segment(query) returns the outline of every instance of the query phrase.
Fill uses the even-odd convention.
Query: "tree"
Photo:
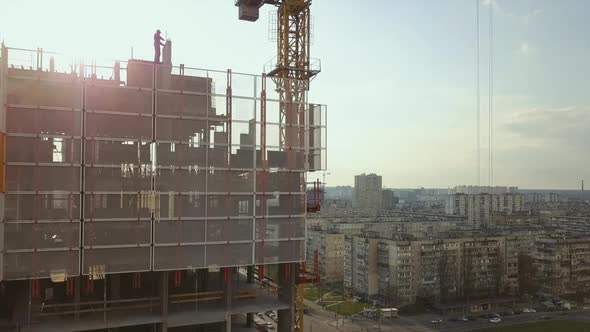
[[[539,285],[537,277],[537,269],[534,263],[533,259],[530,255],[521,253],[518,257],[519,271],[518,277],[519,285],[519,290],[521,294],[532,294],[536,293],[539,289]]]
[[[441,250],[441,256],[439,262],[439,267],[438,271],[439,277],[439,286],[440,302],[444,303],[451,299],[452,295],[450,292],[450,288],[455,285],[456,279],[455,281],[456,275],[454,274],[454,270],[455,265],[453,260],[449,258],[449,254],[447,250]]]

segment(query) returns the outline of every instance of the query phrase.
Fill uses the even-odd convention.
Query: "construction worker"
[[[161,37],[161,31],[158,29],[154,35],[154,43],[155,55],[154,62],[156,63],[160,63],[160,56],[161,52],[160,50],[160,46],[164,46],[164,43],[161,42],[165,39]]]

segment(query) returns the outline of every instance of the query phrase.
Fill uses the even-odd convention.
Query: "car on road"
[[[461,316],[457,318],[458,320],[459,321],[466,322],[470,320],[468,317],[464,316]]]
[[[458,320],[458,318],[454,317],[450,318],[447,320],[450,322],[457,322]]]
[[[494,318],[490,318],[489,321],[491,323],[499,323],[503,321],[499,318],[495,317]]]
[[[542,315],[544,316],[540,316],[539,318],[545,320],[551,319],[553,317],[546,315]]]
[[[493,312],[491,313],[489,313],[487,317],[490,319],[495,318],[499,318],[501,317],[500,314]]]
[[[525,308],[521,311],[524,313],[536,313],[536,310],[532,308]]]
[[[468,316],[467,315],[467,319],[470,321],[476,321],[477,319],[477,317],[472,315]]]
[[[439,318],[435,319],[434,319],[430,321],[432,324],[439,324],[443,322],[443,320]]]

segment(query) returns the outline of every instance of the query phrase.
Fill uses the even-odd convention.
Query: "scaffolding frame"
[[[0,127],[6,135],[3,169],[33,170],[34,178],[43,180],[24,191],[12,185],[26,182],[7,173],[2,199],[7,211],[17,210],[4,215],[0,224],[2,260],[20,255],[19,264],[30,258],[31,271],[1,272],[0,279],[48,278],[56,271],[67,275],[139,272],[154,270],[158,271],[300,262],[305,259],[306,172],[326,169],[326,106],[316,104],[288,105],[305,111],[305,119],[294,127],[305,136],[299,145],[291,147],[290,155],[300,155],[297,160],[281,155],[281,123],[278,110],[284,109],[280,91],[266,89],[266,77],[233,72],[130,61],[120,61],[111,66],[79,63],[69,64],[69,73],[54,72],[56,63],[52,57],[49,68],[43,61],[43,53],[59,58],[57,54],[36,50],[3,48],[0,81],[2,104],[3,119],[18,120],[21,114],[43,114],[79,115],[79,126],[72,132],[59,132],[60,123],[53,132],[44,131],[48,124],[39,123],[40,128]],[[74,236],[67,245],[55,246],[39,243],[18,247],[6,247],[6,225],[31,226],[46,235],[48,225],[69,225]],[[46,88],[70,84],[82,90],[76,105],[40,95],[34,98],[8,89],[23,82],[37,88],[22,91],[42,91]],[[27,161],[25,156],[10,154],[19,141],[31,141],[36,150],[46,152],[38,142],[69,147],[70,161],[64,161],[65,152],[60,160],[45,161],[39,156]],[[74,188],[67,190],[44,180],[48,169],[78,170],[79,175],[72,175]],[[14,51],[36,53],[36,69],[18,69],[7,54]],[[35,209],[39,204],[55,204],[62,195],[70,212],[67,218],[56,217],[55,209],[46,211]],[[19,205],[32,198],[35,212],[30,216],[20,215]],[[175,264],[163,264],[160,255],[170,255],[177,260]],[[73,264],[63,267],[42,255]],[[136,151],[125,154],[125,160],[118,160],[116,151]],[[110,211],[107,206],[118,200],[119,211]],[[122,234],[120,240],[115,236],[99,237],[101,232]],[[119,103],[109,104],[104,96],[115,96]],[[238,211],[221,213],[218,208],[225,205],[227,211],[236,206]],[[137,79],[144,71],[151,75],[151,85],[148,78]],[[181,135],[192,130],[201,134],[188,137]],[[215,256],[221,247],[227,259]],[[101,73],[110,73],[110,79],[97,78]],[[11,103],[16,95],[27,102]],[[43,262],[49,264],[35,271],[34,266]],[[101,159],[101,151],[114,156]],[[219,150],[225,151],[224,158],[218,159]],[[30,241],[39,241],[33,231]],[[12,233],[23,235],[22,229]],[[127,267],[126,259],[134,262]],[[245,248],[249,255],[241,256]]]

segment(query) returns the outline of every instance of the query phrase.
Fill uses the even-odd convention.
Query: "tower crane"
[[[310,82],[320,71],[319,67],[312,65],[310,55],[311,17],[310,12],[311,0],[235,0],[235,4],[239,9],[239,19],[254,22],[259,18],[259,9],[266,4],[277,7],[277,20],[276,28],[277,41],[276,60],[265,75],[271,78],[276,85],[276,90],[279,95],[279,127],[280,131],[279,146],[286,153],[288,167],[292,169],[296,168],[297,157],[296,152],[305,146],[305,113]],[[304,285],[319,282],[319,258],[316,251],[313,266],[313,272],[308,272],[304,263],[297,268],[299,272],[296,280],[295,309],[295,331],[303,331],[304,306],[303,301]],[[307,184],[303,183],[304,189]]]
[[[276,28],[277,42],[277,51],[276,60],[266,74],[275,82],[280,100],[280,146],[288,151],[295,147],[301,147],[304,139],[303,132],[297,129],[297,125],[303,118],[310,82],[320,71],[319,67],[312,64],[310,54],[311,18],[310,12],[311,0],[236,0],[235,4],[239,7],[239,19],[249,21],[256,21],[259,16],[259,9],[265,4],[277,6],[277,24]]]

